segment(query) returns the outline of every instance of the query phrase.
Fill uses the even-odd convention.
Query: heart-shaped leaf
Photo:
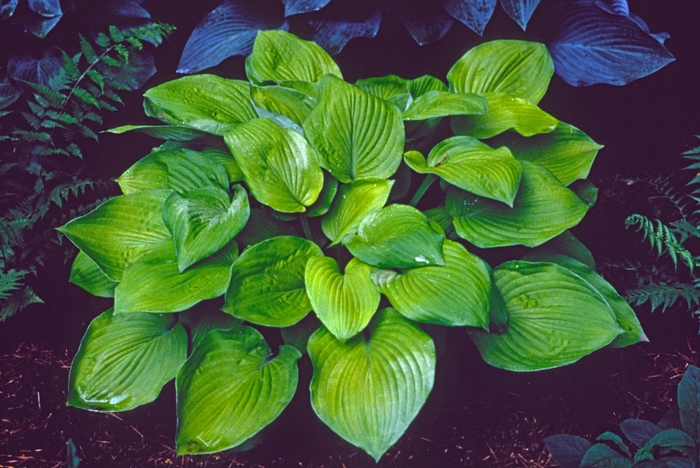
[[[380,295],[370,278],[371,267],[354,258],[347,264],[344,274],[340,272],[339,266],[333,258],[327,257],[311,257],[307,263],[305,273],[305,281],[308,295],[313,309],[320,320],[333,335],[341,341],[345,341],[364,329],[376,311],[380,301]]]
[[[316,100],[303,93],[290,88],[278,86],[268,86],[264,87],[251,87],[251,97],[256,106],[270,112],[281,115],[290,119],[298,125],[301,125],[316,104]]]
[[[453,215],[455,228],[459,236],[482,248],[486,248],[513,245],[537,246],[558,235],[579,223],[589,208],[576,194],[564,186],[546,169],[533,163],[522,161],[522,173],[520,185],[512,208],[502,203],[476,196],[453,187],[449,188],[446,203],[448,211]]]
[[[358,179],[346,184],[342,185],[339,192],[334,201],[330,211],[322,220],[321,225],[323,232],[334,244],[340,242],[346,236],[355,232],[362,221],[367,215],[382,208],[387,202],[393,182],[381,179]]]
[[[303,137],[294,131],[280,127],[268,119],[258,118],[240,126],[225,135],[225,141],[242,172],[253,196],[262,203],[278,211],[289,213],[302,212],[316,201],[323,186],[323,174],[318,164],[316,154]]]
[[[91,294],[100,297],[114,297],[115,288],[118,283],[107,276],[100,268],[88,255],[80,250],[73,263],[69,281],[79,286],[87,291]]]
[[[393,204],[367,215],[360,224],[356,234],[343,242],[353,255],[364,262],[380,268],[407,268],[431,265],[444,265],[442,250],[444,235],[438,224],[432,223],[422,212],[408,205]]]
[[[217,65],[227,58],[236,55],[248,55],[251,51],[258,31],[267,29],[286,28],[280,3],[273,0],[224,0],[220,5],[209,13],[199,22],[190,36],[184,48],[178,67],[177,72],[189,74]]]
[[[577,128],[560,121],[554,131],[544,134],[531,136],[526,138],[511,132],[505,132],[495,138],[495,144],[507,146],[517,159],[534,162],[550,170],[559,180],[564,185],[568,185],[577,180],[586,178],[598,152],[602,147]]]
[[[454,18],[461,22],[479,35],[482,35],[496,7],[497,0],[443,0],[443,4],[446,11]]]
[[[226,301],[222,310],[234,316],[255,324],[277,327],[285,327],[297,323],[312,309],[306,292],[304,279],[306,264],[311,257],[323,255],[321,249],[314,243],[308,240],[292,236],[281,236],[272,238],[254,245],[246,250],[233,265],[230,285],[226,293]]]
[[[93,320],[89,326],[71,365],[67,405],[89,410],[111,412],[129,410],[155,400],[165,384],[176,376],[178,369],[186,359],[188,342],[187,333],[174,316],[142,313],[124,315],[114,314],[110,309]]]
[[[485,97],[477,94],[469,93],[454,93],[443,91],[431,91],[418,97],[403,114],[403,119],[408,121],[417,120],[424,120],[432,118],[456,115],[488,114],[488,102]]]
[[[282,0],[285,6],[285,16],[290,16],[300,14],[307,13],[319,10],[326,6],[331,0]]]
[[[235,242],[231,242],[218,253],[194,265],[181,274],[177,264],[173,244],[165,245],[143,256],[125,269],[122,280],[115,289],[115,313],[149,312],[167,313],[187,310],[201,301],[219,297],[225,293],[231,278],[231,266],[237,255],[237,246]]]
[[[367,342],[360,336],[344,343],[337,339],[324,327],[313,334],[308,343],[309,355],[314,366],[314,373],[311,385],[311,403],[318,417],[342,438],[366,451],[377,461],[403,434],[426,400],[433,386],[436,359],[434,345],[430,337],[409,321],[392,309],[384,309],[370,326],[371,336]]]
[[[261,31],[256,38],[251,55],[246,59],[246,71],[249,81],[258,84],[264,84],[270,82],[278,83],[286,81],[304,81],[313,83],[318,82],[328,73],[343,78],[340,69],[330,56],[316,43],[300,39],[292,34],[282,31]]]
[[[120,280],[125,267],[134,262],[143,255],[166,243],[172,243],[170,233],[162,219],[161,212],[164,201],[171,192],[167,190],[154,190],[115,197],[103,203],[88,214],[75,218],[58,229],[70,239],[77,247],[88,255],[113,280]]]
[[[296,390],[298,379],[297,360],[302,356],[294,347],[282,345],[278,357],[273,358],[269,347],[260,333],[251,327],[235,327],[229,330],[214,330],[207,334],[178,372],[176,383],[178,422],[176,438],[178,455],[212,453],[238,446],[254,435],[277,418],[291,400]]]
[[[470,334],[485,361],[493,366],[514,371],[535,371],[567,365],[609,344],[622,332],[608,303],[599,292],[579,276],[568,269],[552,263],[535,263],[519,261],[511,261],[498,266],[493,273],[496,286],[500,291],[507,305],[509,318],[507,332],[500,334],[475,331]]]
[[[144,107],[148,116],[157,118],[172,124],[191,127],[215,135],[223,135],[236,126],[257,117],[256,113],[250,100],[250,84],[244,81],[227,79],[214,75],[204,74],[185,77],[167,82],[150,89],[144,95],[145,99]]]
[[[320,165],[328,170],[343,183],[347,183],[357,178],[388,178],[395,172],[401,162],[404,140],[404,129],[400,111],[397,107],[333,76],[327,76],[323,81],[322,97],[303,125],[306,137],[318,153]]]
[[[500,201],[508,205],[512,206],[521,179],[521,165],[506,147],[494,149],[476,139],[465,136],[456,136],[442,141],[431,150],[427,162],[418,151],[409,151],[404,156],[406,163],[415,171],[422,174],[431,173],[439,176],[451,184],[474,194]]]
[[[548,46],[555,64],[557,74],[572,86],[586,86],[598,83],[622,85],[655,72],[675,59],[657,38],[651,35],[629,16],[611,13],[598,6],[597,2],[579,1],[573,4],[568,14],[560,24],[559,36]]]
[[[524,137],[530,137],[534,135],[550,133],[557,127],[559,121],[533,104],[525,100],[504,94],[487,94],[488,106],[488,115],[482,115],[456,116],[451,119],[451,125],[454,133],[460,135],[467,135],[480,139],[490,138],[512,129]]]
[[[150,190],[167,189],[183,192],[203,187],[217,187],[228,190],[229,178],[226,170],[223,165],[202,153],[183,148],[177,148],[160,151],[154,151],[134,164],[116,180],[124,194],[139,192]]]
[[[226,191],[218,187],[205,187],[189,191],[182,194],[174,192],[166,199],[163,208],[163,219],[173,238],[178,267],[181,273],[190,266],[220,250],[240,232],[247,222],[250,214],[250,209],[247,194],[239,184],[233,187],[233,195],[231,199]]]
[[[456,242],[445,240],[443,244],[444,266],[431,266],[407,270],[401,273],[385,270],[378,270],[372,273],[372,279],[380,290],[397,310],[410,319],[422,322],[454,326],[468,326],[488,328],[489,320],[489,299],[491,286],[490,269],[484,261],[467,251],[463,246]]]
[[[359,37],[368,38],[374,38],[379,30],[382,19],[382,14],[380,9],[376,8],[373,13],[364,20],[354,21],[350,21],[346,19],[336,20],[307,20],[314,30],[313,40],[330,54],[333,55],[340,53],[345,46],[351,39]]]
[[[519,98],[536,105],[545,94],[554,71],[554,66],[547,48],[542,44],[527,41],[507,40],[497,40],[484,43],[471,49],[457,61],[447,74],[447,78],[450,85],[450,91],[460,93],[497,94],[506,94],[514,98]]]
[[[524,31],[534,11],[540,3],[540,0],[501,0],[501,5],[508,15],[516,21],[520,26]]]

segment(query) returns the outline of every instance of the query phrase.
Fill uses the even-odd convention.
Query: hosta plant
[[[70,370],[68,405],[96,411],[125,411],[155,399],[164,384],[175,378],[178,417],[177,448],[179,454],[211,453],[242,445],[276,418],[292,398],[299,383],[297,362],[307,351],[314,370],[310,386],[312,409],[330,429],[377,460],[399,439],[426,401],[434,383],[436,348],[423,323],[463,328],[489,364],[514,371],[534,371],[567,365],[604,346],[625,346],[646,339],[633,311],[605,280],[596,274],[590,252],[567,231],[580,222],[595,199],[595,189],[584,180],[600,146],[576,128],[553,117],[538,107],[553,72],[552,60],[542,44],[516,41],[494,41],[470,50],[450,69],[446,83],[430,75],[410,80],[391,75],[347,84],[335,62],[318,46],[282,31],[260,32],[245,67],[249,82],[202,74],[167,82],[145,92],[145,112],[164,123],[116,128],[114,132],[140,131],[168,140],[117,178],[123,193],[59,229],[81,250],[73,266],[72,281],[94,294],[114,298],[114,306],[91,322]],[[274,351],[267,342],[278,329],[286,343]],[[529,246],[527,255],[511,246]]]

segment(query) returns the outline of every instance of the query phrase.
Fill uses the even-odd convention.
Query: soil
[[[109,301],[94,298],[68,283],[68,268],[63,265],[48,265],[41,278],[51,279],[36,286],[45,303],[34,305],[0,325],[0,467],[66,467],[68,441],[76,447],[81,467],[344,467],[554,467],[542,439],[562,432],[592,439],[607,430],[619,433],[619,423],[628,417],[657,421],[676,403],[676,388],[688,364],[700,365],[700,343],[697,320],[682,304],[662,314],[641,306],[637,312],[651,342],[622,349],[603,349],[571,366],[538,373],[509,373],[486,365],[464,332],[455,328],[447,333],[444,352],[439,358],[435,386],[425,406],[403,437],[375,464],[368,455],[337,437],[315,417],[309,403],[308,388],[311,372],[309,360],[301,360],[299,391],[290,405],[268,431],[263,441],[248,452],[176,457],[174,443],[176,421],[173,383],[166,385],[158,401],[126,413],[93,413],[65,406],[69,365],[90,320],[110,306]],[[634,212],[671,216],[663,205],[652,204],[641,180],[668,176],[680,188],[687,180],[679,153],[698,144],[691,135],[700,133],[697,111],[700,97],[695,64],[700,63],[700,10],[689,2],[646,1],[632,2],[632,9],[649,23],[652,31],[670,31],[671,37],[666,44],[678,60],[655,74],[624,87],[600,86],[572,89],[556,77],[541,107],[583,130],[604,145],[589,179],[599,188],[598,201],[574,233],[591,249],[603,274],[620,292],[634,286],[634,273],[614,266],[631,259],[650,263],[654,258],[638,233],[624,230],[624,218]],[[389,36],[407,35],[389,24],[374,41],[357,40],[337,58],[348,80],[391,73],[412,77],[428,72],[441,77],[465,49],[444,52],[439,43],[422,48]],[[159,70],[173,70],[185,40],[197,19],[219,2],[203,2],[186,22],[182,4],[171,9],[156,1],[149,9],[155,18],[176,23],[183,32],[157,57]],[[129,147],[108,134],[103,140],[104,148],[121,148],[126,153],[105,162],[105,170],[117,175],[144,153],[142,140]],[[499,8],[487,35],[523,36]],[[443,40],[442,46],[476,40],[458,27]],[[242,60],[232,59],[215,71],[227,76],[242,72]],[[120,113],[115,124],[134,123],[133,114]],[[163,71],[153,79],[158,83],[175,77]],[[411,65],[394,66],[412,56]],[[138,109],[140,103],[127,102],[127,107]]]

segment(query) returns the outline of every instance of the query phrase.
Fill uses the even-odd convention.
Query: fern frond
[[[33,114],[31,113],[25,112],[21,112],[21,115],[34,130],[38,130],[41,126],[41,122],[39,118]]]
[[[51,142],[51,137],[48,133],[44,132],[37,132],[27,131],[18,129],[13,131],[13,135],[25,141],[32,142]]]
[[[652,312],[660,308],[663,313],[670,307],[674,305],[678,299],[684,299],[689,307],[700,304],[700,290],[688,284],[682,283],[674,283],[670,284],[649,284],[633,290],[627,291],[624,298],[633,306],[638,306],[643,304],[649,302],[651,307]]]
[[[110,25],[109,28],[109,34],[113,41],[117,43],[121,42],[124,40],[124,36],[115,25]]]
[[[82,34],[79,34],[79,42],[82,54],[88,63],[93,63],[97,61],[97,54],[95,50],[92,45],[88,42]]]
[[[67,80],[73,82],[79,79],[80,73],[77,62],[64,51],[60,51],[62,52],[62,65],[66,75]]]
[[[11,296],[1,302],[0,303],[0,321],[3,321],[32,304],[39,303],[43,303],[43,302],[30,287],[26,286],[18,290],[13,292]]]
[[[643,231],[644,238],[649,240],[652,249],[656,248],[657,256],[661,256],[665,250],[671,258],[676,270],[679,257],[687,266],[692,273],[695,266],[695,261],[692,254],[684,247],[683,247],[670,228],[657,219],[655,222],[642,215],[634,214],[625,219],[625,227],[628,228],[634,225],[638,225],[636,232]]]
[[[99,109],[100,106],[98,100],[90,92],[85,89],[78,86],[75,86],[73,90],[73,95],[74,95],[84,102],[93,106]]]
[[[21,285],[21,281],[26,275],[29,272],[25,270],[16,270],[12,269],[6,272],[0,272],[0,300],[8,299],[13,291],[15,291],[19,289]]]

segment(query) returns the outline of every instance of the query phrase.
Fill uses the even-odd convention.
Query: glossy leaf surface
[[[438,117],[457,115],[462,115],[485,114],[488,112],[488,102],[484,97],[473,93],[452,93],[444,91],[431,91],[418,97],[403,114],[403,120],[423,120]]]
[[[404,130],[400,111],[397,107],[358,88],[332,76],[328,76],[324,79],[322,96],[318,104],[304,123],[305,136],[318,153],[320,164],[344,184],[358,178],[388,178],[395,172],[401,162],[404,140]]]
[[[186,359],[188,341],[186,332],[173,316],[143,313],[123,315],[113,313],[111,309],[92,320],[71,365],[67,405],[94,411],[126,411],[156,399],[165,383],[174,378],[180,366]]]
[[[533,13],[539,4],[541,0],[501,0],[501,4],[506,13],[518,23],[524,31]]]
[[[260,333],[251,327],[235,327],[229,330],[215,330],[207,334],[179,371],[176,382],[178,421],[176,438],[178,455],[212,453],[238,446],[257,433],[279,416],[292,398],[296,390],[298,379],[297,361],[302,355],[291,346],[281,346],[279,355],[273,358],[271,350]]]
[[[81,287],[91,294],[100,297],[114,297],[115,288],[118,283],[107,276],[100,268],[88,255],[81,251],[79,251],[73,263],[69,281]]]
[[[290,88],[278,86],[268,86],[264,87],[251,87],[251,97],[256,106],[266,110],[283,116],[288,118],[298,125],[301,125],[316,104],[316,100],[303,93]]]
[[[570,364],[613,341],[622,332],[609,305],[597,290],[570,270],[552,263],[535,263],[519,261],[511,261],[501,265],[494,270],[495,285],[500,290],[508,309],[508,330],[501,334],[474,331],[471,336],[485,361],[493,366],[514,371],[532,371],[552,368]]]
[[[488,327],[489,299],[491,286],[490,269],[484,261],[469,252],[460,244],[446,239],[442,246],[445,266],[430,266],[406,270],[400,274],[389,270],[376,270],[372,275],[372,279],[380,290],[401,314],[415,321],[453,326]]]
[[[285,7],[285,16],[289,16],[316,11],[321,9],[327,5],[331,0],[283,0]]]
[[[435,349],[431,338],[416,326],[392,309],[384,309],[370,327],[370,338],[366,341],[360,336],[343,344],[324,327],[313,334],[308,344],[309,354],[314,366],[314,373],[311,385],[311,403],[318,417],[341,437],[364,450],[377,460],[399,439],[425,402],[433,385],[435,370]]]
[[[311,257],[323,255],[321,249],[313,242],[295,236],[282,236],[266,240],[254,245],[242,253],[233,266],[230,285],[226,293],[226,302],[222,310],[234,316],[255,324],[278,327],[290,326],[301,320],[311,309],[304,282],[306,264]]]

